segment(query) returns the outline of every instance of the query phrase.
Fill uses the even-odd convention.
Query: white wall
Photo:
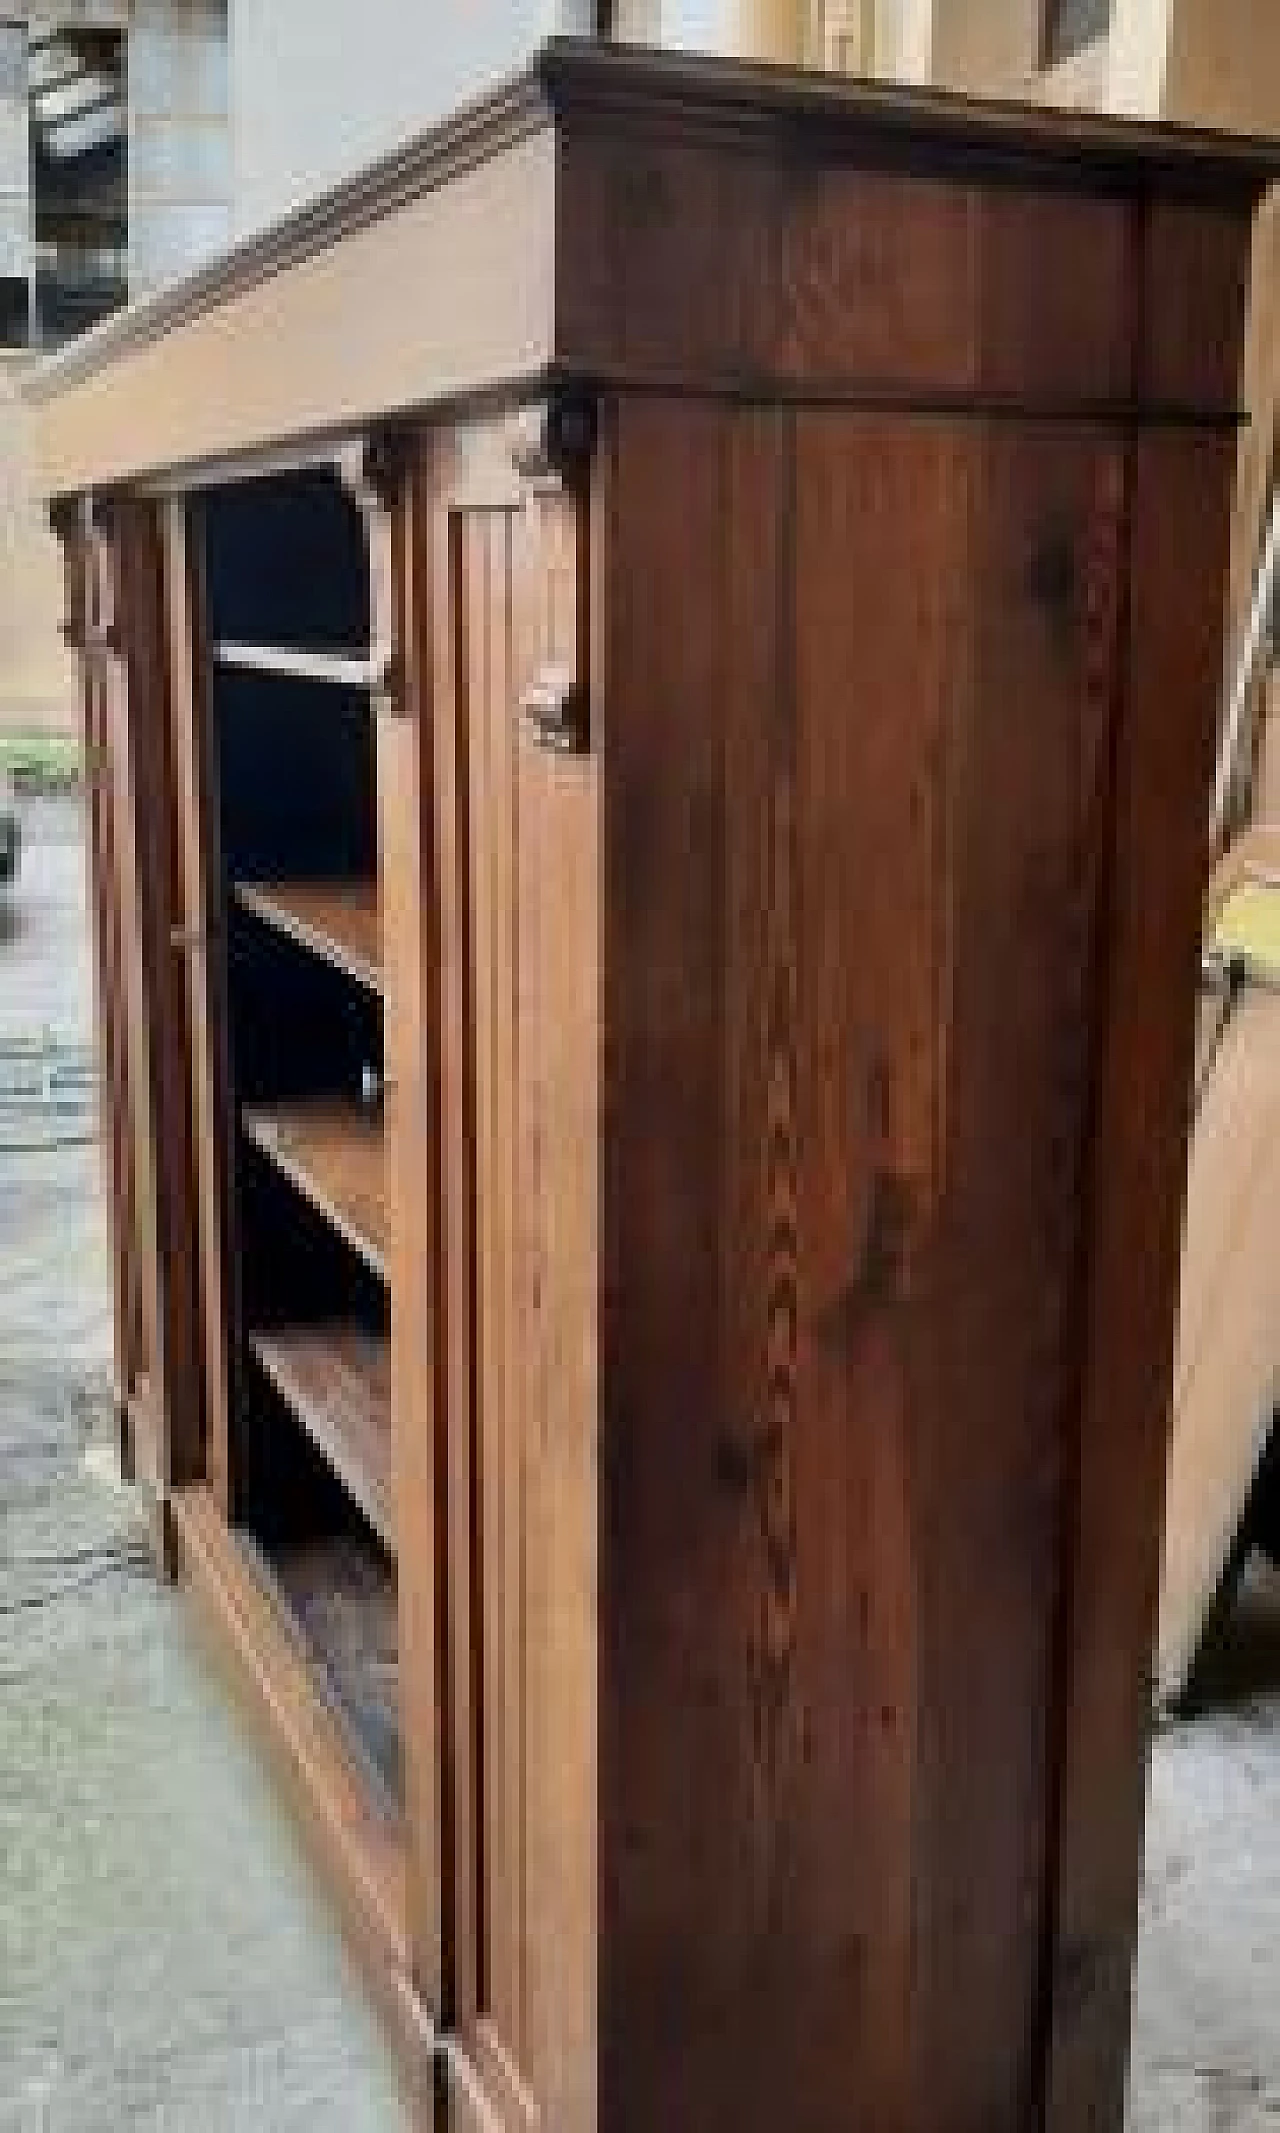
[[[591,18],[587,0],[229,0],[234,219],[238,234],[258,227],[323,187],[349,174],[517,68],[552,29],[582,27]]]
[[[128,47],[129,147],[129,283],[135,296],[178,276],[227,244],[231,228],[231,140],[228,99],[227,0],[133,0]]]

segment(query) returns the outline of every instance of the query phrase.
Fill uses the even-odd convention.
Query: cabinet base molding
[[[209,1489],[198,1486],[173,1492],[168,1508],[177,1570],[207,1643],[271,1762],[312,1859],[336,1902],[340,1922],[411,2084],[430,2083],[433,2027],[411,1987],[402,1835],[376,1795],[270,1587],[221,1515]]]

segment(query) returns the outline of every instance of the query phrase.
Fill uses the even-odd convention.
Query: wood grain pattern
[[[42,397],[54,482],[228,480],[378,416],[410,416],[371,445],[361,497],[379,558],[390,548],[394,651],[377,717],[377,893],[334,915],[328,883],[249,884],[247,906],[360,982],[350,986],[253,930],[251,963],[316,987],[315,1029],[245,1051],[245,1090],[324,1087],[325,994],[385,1038],[385,1124],[339,1100],[249,1107],[243,1132],[386,1284],[390,1354],[370,1377],[316,1351],[350,1281],[373,1320],[380,1291],[317,1224],[310,1255],[272,1254],[273,1224],[302,1214],[246,1151],[262,1234],[243,1263],[269,1368],[397,1544],[396,1667],[406,1812],[388,1858],[289,1625],[203,1490],[179,1489],[174,1530],[262,1710],[360,1932],[422,2039],[443,2025],[454,2114],[511,2132],[1068,2133],[1120,2126],[1209,749],[1216,681],[1244,229],[1268,156],[1054,117],[987,113],[667,58],[552,51],[520,86],[67,360]],[[133,1392],[150,1383],[162,1483],[219,1471],[203,1439],[199,1285],[216,1123],[201,1063],[227,1005],[190,990],[176,949],[201,921],[201,621],[173,511],[127,495],[113,506],[123,658],[97,647],[114,789],[90,832],[119,914],[100,913],[98,965],[124,1005],[111,1055],[131,1112],[112,1182],[138,1242]],[[337,1556],[253,1457],[245,1413],[242,1502],[264,1535],[307,1549],[299,1603],[322,1625]],[[558,752],[520,707],[547,668],[588,712]],[[379,1469],[364,1425],[388,1397],[392,1455]],[[405,335],[403,289],[431,290],[428,325]],[[270,361],[223,363],[265,325]]]
[[[328,961],[374,993],[382,991],[382,927],[377,883],[355,879],[342,881],[308,882],[236,883],[234,892],[237,903],[291,940]]]
[[[1052,2018],[1045,2110],[1049,2133],[1073,2133],[1083,2123],[1119,2130],[1123,2122],[1130,1972],[1135,1934],[1176,1301],[1208,803],[1228,552],[1232,449],[1225,440],[1148,439],[1132,445],[1128,606],[1114,870],[1090,1160],[1087,1323],[1077,1419],[1064,1709],[1055,1822]]]
[[[1066,1428],[1078,1310],[1095,958],[1103,938],[1120,637],[1121,453],[1102,436],[812,415],[726,416],[628,407],[620,428],[606,780],[604,1413],[608,1424],[601,1575],[601,2124],[765,2125],[1022,2128],[1042,2082],[1041,2006]]]
[[[1242,228],[1277,161],[1274,145],[1217,139],[1083,115],[906,94],[829,77],[613,48],[599,42],[552,47],[523,78],[284,223],[65,353],[34,380],[43,464],[54,494],[183,470],[341,432],[375,411],[386,417],[543,382],[553,372],[592,376],[602,387],[632,381],[786,391],[798,374],[827,391],[990,389],[1128,399],[1133,389],[1107,286],[1126,208],[1148,202],[1238,218]],[[1199,313],[1193,336],[1168,342],[1163,381],[1177,399],[1218,374],[1187,352],[1230,343]],[[394,293],[406,287],[452,289],[415,333],[406,333]],[[1004,350],[981,331],[984,284],[1015,327]],[[1206,298],[1222,294],[1211,232],[1198,281]],[[1053,271],[1044,271],[1033,220],[1050,233]],[[1017,303],[1028,268],[1041,301]],[[250,376],[234,358],[248,345],[259,351]],[[1042,202],[1029,221],[1021,197]]]
[[[110,531],[113,613],[109,618],[124,652],[105,664],[113,747],[134,1122],[135,1199],[146,1352],[159,1418],[157,1481],[163,1489],[187,1484],[204,1474],[204,1388],[202,1372],[189,1025],[184,968],[172,945],[182,923],[184,896],[180,844],[172,832],[178,792],[170,726],[168,624],[163,527],[157,506],[123,497],[113,506]]]
[[[230,1387],[232,1332],[227,1271],[231,1263],[228,1078],[217,795],[200,566],[184,498],[164,506],[165,576],[167,612],[168,695],[175,788],[173,804],[181,850],[179,911],[174,948],[184,968],[190,1053],[191,1188],[195,1196],[199,1261],[197,1272],[204,1396],[203,1474],[226,1512],[230,1505]]]
[[[389,1351],[387,1342],[357,1327],[338,1324],[281,1329],[250,1334],[250,1347],[258,1362],[392,1554],[397,1548]]]
[[[400,1675],[411,1973],[416,1989],[435,2011],[443,2006],[452,1927],[445,1855],[448,1701],[446,1495],[449,1464],[445,1367],[449,1323],[444,1292],[441,1205],[440,1025],[441,937],[435,878],[434,606],[430,570],[431,495],[422,454],[407,464],[392,510],[392,565],[399,694],[378,712],[376,738],[384,1044],[387,1231],[395,1514],[400,1543],[398,1588]]]
[[[579,758],[550,755],[523,731],[516,744],[518,847],[516,855],[518,1087],[517,1139],[520,1363],[515,1412],[523,1465],[523,1961],[524,2081],[544,2125],[585,2133],[599,2127],[599,1574],[601,1487],[599,1321],[601,1168],[602,758],[599,749]],[[545,661],[574,668],[589,696],[593,730],[601,734],[607,713],[605,587],[613,474],[609,453],[601,451],[587,487],[529,503],[515,526],[516,690]]]
[[[346,1102],[318,1100],[263,1108],[245,1108],[240,1116],[247,1137],[336,1229],[378,1275],[384,1273],[386,1236],[384,1139],[381,1120]]]

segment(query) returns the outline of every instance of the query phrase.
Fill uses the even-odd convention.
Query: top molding
[[[639,288],[672,299],[691,260],[688,238],[666,230],[661,273],[645,254],[623,334],[604,330],[604,311],[628,310],[612,251],[657,243],[623,165],[630,157],[651,177],[666,157],[655,196],[667,205],[695,162],[720,224],[749,222],[767,271],[793,270],[777,248],[782,189],[872,171],[972,197],[999,189],[1188,207],[1244,218],[1280,171],[1280,143],[857,83],[818,73],[556,39],[515,79],[179,282],[129,307],[27,374],[22,391],[42,413],[52,490],[199,466],[480,393],[535,388],[565,369],[603,383],[834,393],[876,383],[832,371],[779,376],[775,317],[764,346],[664,350],[660,361],[635,317]],[[1141,394],[1106,369],[1058,384],[1058,398],[1117,411]],[[745,154],[771,178],[771,192],[713,181],[716,159]],[[583,195],[612,184],[611,228]],[[916,379],[919,395],[949,400],[950,381]]]

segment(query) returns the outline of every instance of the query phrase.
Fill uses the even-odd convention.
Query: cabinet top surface
[[[178,282],[127,308],[29,373],[23,391],[47,415],[46,466],[55,493],[250,449],[481,390],[533,381],[573,360],[555,329],[561,285],[575,268],[565,231],[595,175],[589,158],[566,158],[565,144],[591,141],[602,154],[647,159],[694,149],[733,177],[717,197],[727,227],[760,216],[760,193],[737,182],[744,162],[786,184],[831,172],[887,172],[953,189],[991,188],[1117,202],[1177,202],[1245,215],[1280,172],[1280,144],[1192,129],[886,87],[814,72],[562,39],[547,43],[520,75]],[[132,395],[150,401],[109,448],[90,450],[63,423],[61,410],[125,376]],[[320,381],[301,394],[295,419],[281,420],[273,393],[246,379],[248,369],[292,371],[301,352]],[[369,312],[369,298],[397,283],[397,334],[427,343],[416,374],[378,357],[393,321]],[[428,314],[443,269],[459,280],[471,305],[452,340]],[[144,359],[181,337],[200,336],[198,376],[153,374]],[[364,344],[365,405],[354,405],[332,343]],[[202,417],[196,388],[230,402],[225,422]],[[112,420],[121,410],[100,403],[94,415]],[[190,432],[180,454],[172,446],[182,424]],[[264,302],[285,300],[281,319]]]

